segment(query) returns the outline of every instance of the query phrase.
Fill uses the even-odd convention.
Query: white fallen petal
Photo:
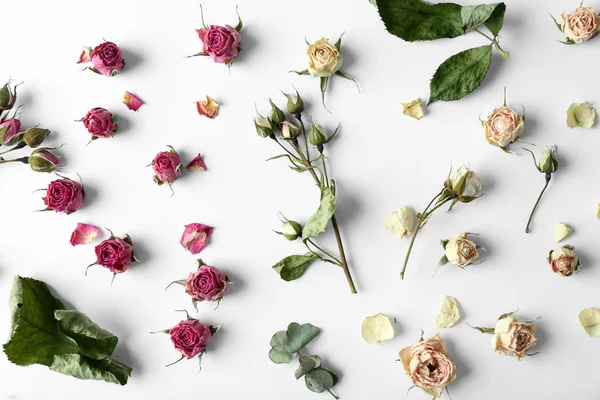
[[[592,127],[595,121],[596,115],[595,109],[591,105],[588,101],[583,103],[575,103],[571,104],[567,111],[567,126],[570,128],[580,127],[588,129]]]
[[[379,314],[367,317],[363,322],[362,327],[362,335],[365,341],[369,344],[386,341],[392,339],[395,335],[394,327],[389,317],[388,317],[380,313]]]
[[[581,325],[587,334],[591,337],[600,337],[600,309],[596,308],[584,308],[579,314],[579,320]]]
[[[403,108],[403,114],[409,116],[418,120],[424,116],[424,113],[422,105],[422,98],[417,98],[419,99],[409,102],[405,103],[401,103]]]
[[[453,326],[461,317],[459,307],[457,302],[455,298],[448,296],[441,296],[441,311],[438,315],[434,321],[435,325],[440,328],[449,328]]]
[[[555,239],[557,243],[561,241],[568,236],[573,232],[573,229],[561,222],[559,222],[556,227],[555,230]]]

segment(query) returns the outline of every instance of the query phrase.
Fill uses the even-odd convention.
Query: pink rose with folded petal
[[[95,247],[95,252],[97,259],[96,264],[100,265],[108,269],[115,274],[126,272],[132,261],[137,261],[134,254],[133,245],[130,237],[127,235],[123,238],[111,236],[110,238],[103,241]]]
[[[94,71],[95,70],[99,73],[106,76],[115,76],[125,65],[121,50],[117,45],[111,42],[104,42],[94,48],[90,55],[90,60],[92,63]]]
[[[207,239],[211,234],[214,228],[203,224],[195,223],[185,225],[185,229],[182,236],[180,240],[180,244],[187,250],[192,254],[197,254],[205,247]]]
[[[192,171],[207,171],[207,168],[204,162],[200,153],[195,157],[195,158],[191,160],[189,164],[185,168]]]
[[[125,91],[123,98],[123,102],[127,107],[130,110],[137,111],[144,103],[135,95],[128,91]]]
[[[95,240],[95,239],[99,233],[99,228],[95,226],[82,223],[78,223],[75,229],[71,235],[70,242],[72,246],[88,244]]]
[[[212,25],[207,28],[202,28],[197,30],[198,35],[203,44],[202,53],[211,57],[214,62],[221,63],[231,63],[240,50],[241,34],[234,28],[229,25],[222,26]]]
[[[50,183],[46,191],[46,197],[43,198],[44,204],[48,207],[44,210],[53,210],[56,212],[64,212],[68,214],[74,212],[81,207],[84,197],[84,191],[82,185],[79,183],[67,178],[61,178]]]
[[[171,183],[175,181],[181,174],[182,164],[181,159],[175,150],[169,146],[171,150],[161,152],[157,154],[151,164],[154,172],[155,173],[154,180],[159,186],[166,182]]]
[[[20,120],[16,118],[11,118],[13,119],[8,119],[0,123],[0,143],[5,144],[9,143],[13,137],[19,133],[20,128],[21,124]]]
[[[105,138],[112,137],[117,130],[118,126],[118,119],[109,111],[100,107],[96,107],[87,112],[82,121],[87,130],[92,136],[92,140],[100,138]]]
[[[194,300],[203,301],[215,301],[219,300],[227,293],[228,287],[228,279],[226,275],[218,269],[209,265],[203,264],[198,267],[197,271],[190,273],[186,281],[186,291]],[[202,261],[198,261],[201,265]]]
[[[190,359],[205,351],[208,344],[212,336],[211,326],[207,324],[202,324],[198,319],[188,319],[180,322],[169,330],[172,342],[174,346],[185,358]]]

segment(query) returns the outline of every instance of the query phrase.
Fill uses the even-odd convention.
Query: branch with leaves
[[[339,125],[332,134],[328,135],[322,126],[311,122],[311,130],[307,132],[302,114],[304,110],[304,102],[296,90],[296,94],[286,94],[288,115],[270,100],[271,112],[267,118],[259,114],[254,120],[256,131],[262,138],[271,138],[284,152],[269,159],[288,159],[291,169],[299,173],[309,172],[320,192],[320,201],[318,209],[303,226],[282,216],[282,232],[276,232],[292,242],[300,238],[308,252],[302,255],[287,256],[272,267],[284,281],[290,281],[299,278],[313,261],[318,260],[340,267],[344,273],[352,293],[357,293],[348,265],[338,223],[335,214],[337,206],[335,181],[328,176],[325,147],[339,132]],[[339,254],[337,256],[326,250],[316,242],[316,237],[325,232],[330,220],[334,232]]]

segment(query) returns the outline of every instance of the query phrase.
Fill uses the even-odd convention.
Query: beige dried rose
[[[536,327],[536,323],[521,321],[510,315],[503,317],[497,321],[492,339],[492,348],[500,354],[515,357],[520,360],[525,356],[530,348],[535,345],[536,341],[535,333]]]
[[[449,359],[447,350],[441,337],[437,334],[427,340],[423,340],[414,346],[409,346],[401,350],[399,354],[405,374],[409,376],[414,386],[420,388],[435,399],[440,397],[443,389],[450,383],[456,379],[456,365]]]
[[[449,262],[462,268],[466,267],[479,257],[478,247],[475,243],[468,239],[468,233],[460,233],[452,236],[447,242],[443,241],[442,243],[445,248],[445,259]]]
[[[329,40],[325,38],[321,38],[309,46],[307,50],[308,60],[308,71],[311,76],[320,77],[328,77],[336,73],[341,67],[343,62],[343,58],[337,48],[329,42]]]
[[[571,275],[580,268],[580,261],[573,246],[566,245],[557,249],[550,251],[548,261],[551,267],[552,271],[562,276],[569,276]]]
[[[600,16],[597,16],[594,9],[590,7],[579,7],[574,12],[569,14],[565,13],[561,14],[561,22],[560,27],[567,37],[567,40],[573,43],[582,43],[596,36],[600,28]]]
[[[520,115],[512,108],[505,105],[503,107],[494,109],[492,113],[488,116],[486,120],[481,122],[484,130],[486,140],[491,144],[506,150],[509,144],[513,143],[520,137],[524,130],[525,123],[525,119],[524,115]]]
[[[418,98],[418,99],[410,102],[402,103],[401,104],[403,108],[403,114],[418,120],[424,116],[424,113],[422,105],[422,98]]]

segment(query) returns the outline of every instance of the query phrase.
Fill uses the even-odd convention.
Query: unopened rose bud
[[[0,90],[0,112],[12,109],[16,101],[17,94],[16,89],[18,85],[16,85],[11,90],[10,83],[12,82],[7,82]]]
[[[16,144],[20,139],[22,135],[19,135],[19,131],[21,124],[20,120],[16,118],[12,118],[6,120],[0,124],[0,144],[8,146],[12,146]]]
[[[282,123],[283,123],[285,119],[285,115],[281,109],[279,108],[269,99],[269,102],[271,106],[271,113],[269,118],[272,123],[276,126],[278,126]]]
[[[312,123],[311,130],[309,134],[309,139],[311,144],[315,146],[323,145],[323,144],[327,143],[328,139],[323,130],[322,126],[317,124]]]
[[[288,140],[295,139],[299,134],[299,128],[295,125],[294,124],[287,121],[283,121],[281,129],[282,137],[283,139]]]
[[[61,167],[60,160],[57,156],[50,152],[54,148],[40,148],[32,152],[28,160],[31,169],[37,172],[51,172],[56,170]]]
[[[280,234],[290,241],[296,240],[302,233],[302,226],[297,222],[288,220],[283,224],[281,226],[281,230]]]
[[[450,195],[454,195],[457,200],[466,203],[471,201],[480,196],[483,192],[484,187],[481,181],[474,171],[469,170],[466,166],[461,166],[460,168],[454,171],[450,178],[446,181],[445,186],[451,191]]]
[[[556,148],[550,148],[544,152],[541,159],[539,163],[539,170],[544,173],[553,173],[557,170],[558,166],[558,161],[556,155]]]
[[[31,148],[35,148],[42,144],[45,139],[51,131],[49,129],[37,128],[30,128],[23,132],[23,141]]]
[[[414,225],[415,216],[413,210],[408,207],[404,206],[399,208],[395,211],[387,215],[385,219],[385,225],[388,230],[401,238],[408,235],[411,235],[413,231]]]
[[[552,271],[562,276],[569,276],[580,269],[580,261],[573,246],[566,245],[549,252],[548,261],[551,267]]]
[[[269,137],[273,135],[273,127],[270,121],[266,118],[259,115],[259,116],[255,117],[254,120],[255,127],[258,134],[260,136],[264,138]]]
[[[295,114],[300,113],[304,111],[305,105],[297,90],[296,89],[296,94],[291,94],[283,93],[287,99],[287,109],[290,114]]]

